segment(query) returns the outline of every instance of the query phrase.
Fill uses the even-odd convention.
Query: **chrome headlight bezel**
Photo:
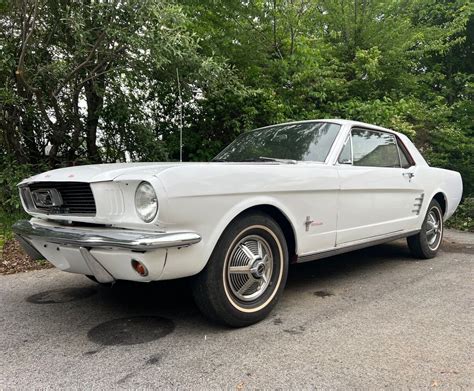
[[[134,200],[136,212],[140,219],[146,223],[152,222],[155,218],[158,212],[159,206],[158,199],[154,187],[150,183],[146,181],[141,181],[137,187],[135,193],[135,200]]]

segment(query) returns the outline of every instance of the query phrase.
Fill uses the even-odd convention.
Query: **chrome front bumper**
[[[158,232],[138,231],[125,229],[82,227],[65,226],[48,222],[39,222],[22,220],[13,225],[13,230],[25,251],[34,259],[43,259],[44,257],[32,243],[36,240],[70,248],[77,248],[88,268],[99,282],[113,282],[114,278],[110,269],[108,271],[92,254],[94,249],[108,249],[129,250],[145,253],[152,250],[176,247],[181,248],[200,242],[201,238],[196,232]]]
[[[45,225],[26,220],[21,220],[14,224],[13,229],[14,233],[25,239],[41,239],[53,243],[63,245],[71,245],[79,247],[92,248],[102,247],[119,248],[141,251],[153,250],[158,248],[185,247],[200,242],[201,238],[197,233],[191,232],[176,232],[172,233],[160,232],[137,231],[127,229],[80,227],[74,227],[58,225]]]

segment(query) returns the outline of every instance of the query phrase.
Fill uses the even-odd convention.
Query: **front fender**
[[[295,248],[298,249],[298,240],[297,233],[295,229],[295,223],[296,219],[292,212],[274,197],[261,195],[259,196],[253,197],[242,200],[228,211],[223,217],[212,234],[210,240],[214,248],[223,232],[230,223],[239,215],[247,210],[255,207],[267,205],[277,208],[287,219],[292,227],[295,239]]]
[[[292,227],[297,243],[297,237],[294,223],[295,219],[291,212],[275,198],[270,196],[259,195],[254,197],[245,197],[232,203],[226,202],[222,199],[221,207],[215,206],[213,213],[209,213],[206,217],[206,223],[193,226],[194,228],[199,229],[202,236],[202,241],[194,246],[184,249],[170,249],[168,253],[168,258],[161,279],[171,279],[194,275],[200,272],[206,265],[219,239],[224,231],[235,218],[242,213],[251,208],[263,205],[269,205],[275,207],[286,216]],[[186,204],[194,204],[198,209],[209,203],[198,199],[191,203],[185,202],[180,210],[185,213],[184,209]],[[222,207],[223,205],[232,204],[224,211]],[[173,204],[172,199],[169,204]],[[214,201],[218,203],[219,199]],[[222,214],[218,212],[222,210]]]

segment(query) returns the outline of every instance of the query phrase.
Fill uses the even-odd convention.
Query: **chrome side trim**
[[[38,239],[61,245],[70,245],[88,248],[102,247],[121,248],[140,251],[146,251],[160,248],[179,247],[186,247],[201,241],[201,236],[193,232],[153,232],[129,230],[128,229],[72,227],[57,225],[46,225],[40,224],[26,220],[21,220],[13,225],[13,232],[25,239]]]
[[[381,244],[402,238],[414,235],[420,232],[420,230],[416,230],[383,237],[372,241],[360,243],[343,247],[337,247],[333,249],[327,251],[316,253],[308,254],[303,256],[299,256],[296,263],[302,263],[306,262],[320,259],[337,255],[344,253],[361,249]]]

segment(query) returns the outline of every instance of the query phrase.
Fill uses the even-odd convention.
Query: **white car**
[[[443,236],[443,222],[453,214],[462,197],[462,181],[459,173],[429,166],[410,140],[404,135],[385,128],[353,121],[331,119],[287,123],[262,128],[242,134],[209,163],[144,163],[108,164],[63,168],[36,175],[21,182],[19,188],[23,205],[33,219],[17,222],[13,229],[27,252],[35,258],[45,258],[61,270],[86,275],[101,283],[128,280],[147,282],[193,276],[193,291],[198,307],[210,318],[236,327],[252,324],[264,318],[276,304],[285,286],[289,264],[310,261],[404,237],[415,257],[430,258],[436,255]]]

